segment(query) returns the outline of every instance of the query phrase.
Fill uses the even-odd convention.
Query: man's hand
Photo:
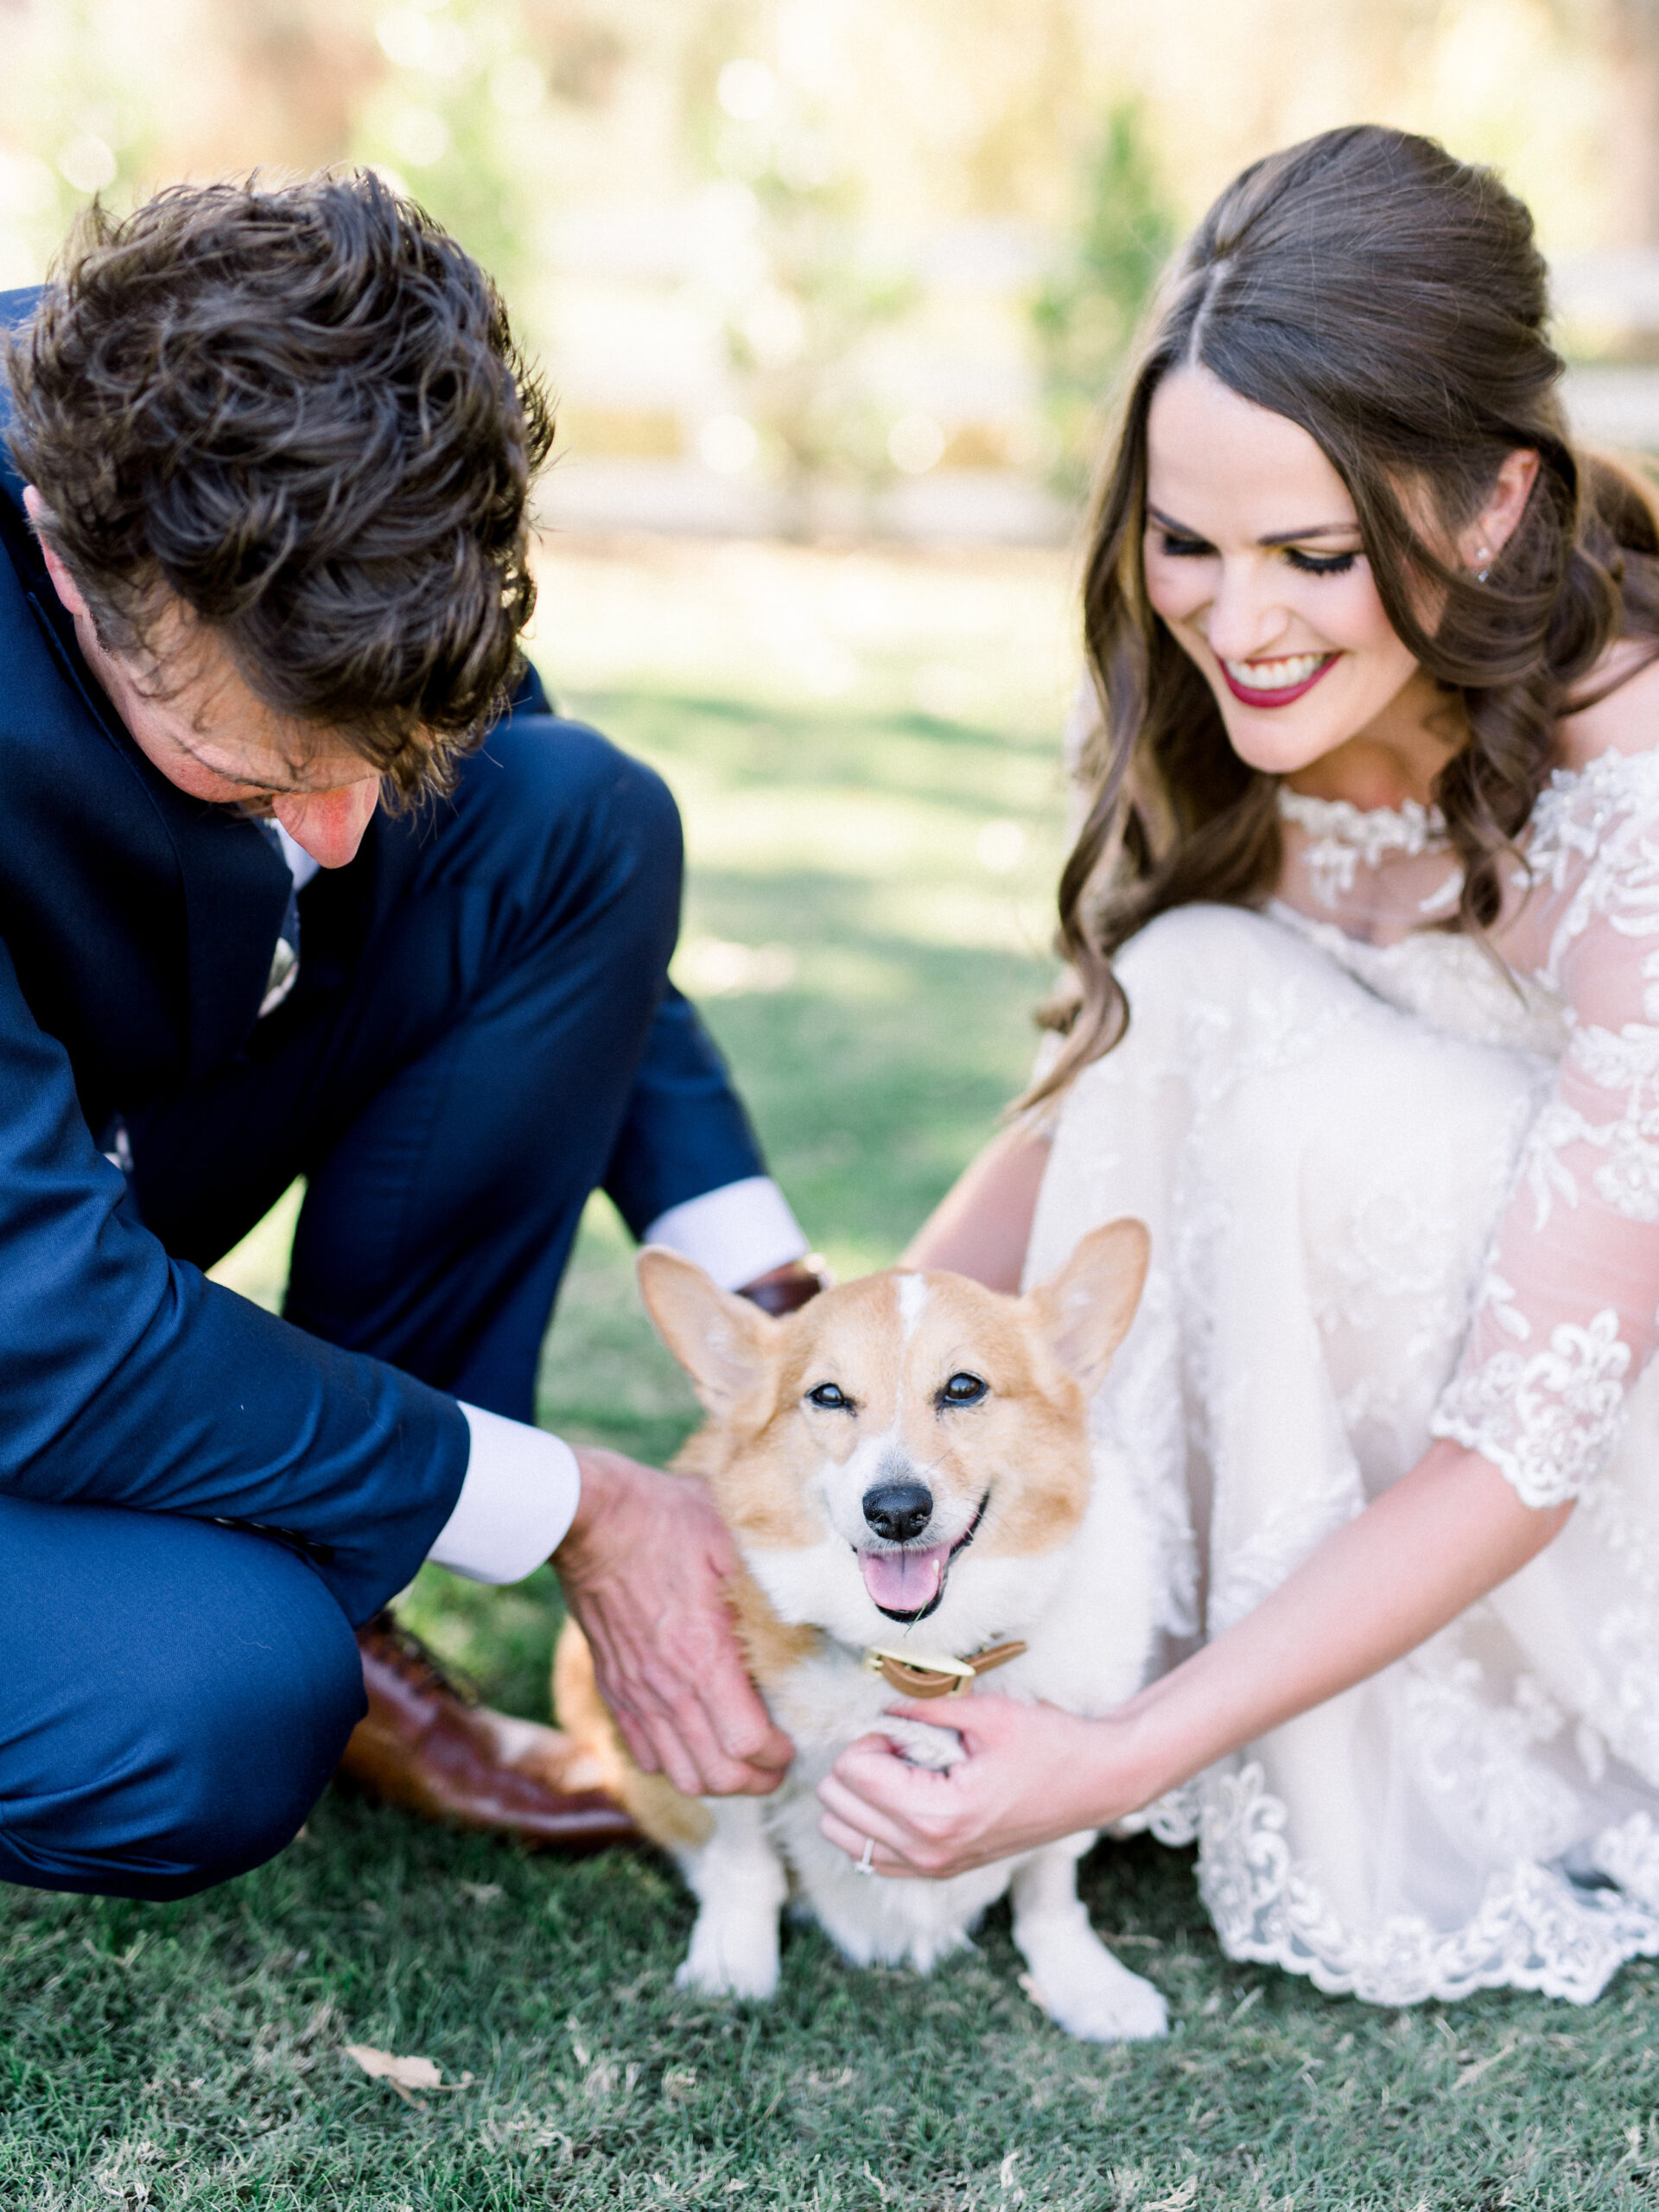
[[[792,1744],[772,1722],[745,1670],[721,1584],[740,1565],[728,1533],[699,1483],[661,1473],[612,1451],[579,1449],[582,1491],[575,1518],[552,1560],[569,1603],[592,1649],[600,1687],[638,1765],[647,1772],[661,1771],[687,1796],[766,1794],[779,1785],[793,1754]]]
[[[1084,1720],[1048,1705],[977,1694],[948,1701],[894,1704],[892,1713],[957,1732],[965,1755],[945,1772],[908,1764],[893,1741],[875,1732],[848,1746],[819,1786],[822,1833],[858,1862],[872,1843],[869,1864],[883,1878],[944,1878],[1120,1818],[1153,1795],[1136,1773],[1131,1729],[1113,1717]]]

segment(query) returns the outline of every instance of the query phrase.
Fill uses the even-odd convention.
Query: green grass
[[[673,1991],[691,1911],[671,1871],[645,1854],[569,1864],[436,1831],[333,1792],[276,1864],[207,1897],[168,1908],[0,1891],[0,2212],[118,2206],[445,2212],[450,2208],[645,2208],[1204,2212],[1213,2207],[1448,2211],[1636,2206],[1659,2200],[1653,1967],[1635,1966],[1586,2010],[1507,1994],[1395,2013],[1323,1998],[1294,1978],[1224,1961],[1195,1895],[1190,1856],[1144,1841],[1097,1851],[1084,1876],[1096,1923],[1170,1997],[1174,2030],[1166,2044],[1097,2050],[1065,2039],[1021,1995],[1005,1912],[932,1980],[842,1967],[815,1929],[791,1928],[776,2005],[720,2006]],[[1027,1010],[1047,981],[1042,908],[1060,839],[1052,759],[1060,578],[1027,565],[847,564],[750,550],[754,636],[728,640],[743,607],[708,606],[728,570],[570,556],[556,576],[586,658],[567,679],[569,701],[667,771],[685,804],[692,857],[688,967],[709,974],[709,943],[775,949],[753,977],[785,984],[707,1002],[803,1222],[844,1272],[885,1262],[988,1131],[1031,1052]],[[665,1457],[693,1420],[689,1392],[638,1313],[625,1241],[602,1202],[591,1209],[545,1357],[542,1417],[572,1434]],[[543,1714],[557,1595],[548,1575],[495,1592],[428,1570],[404,1612],[510,1709]],[[347,2042],[433,2058],[448,2086],[407,2104],[342,2056]],[[278,1295],[292,1197],[221,1270],[251,1295]],[[802,702],[777,636],[807,665],[831,669],[838,696]],[[667,667],[634,613],[642,594],[661,607],[679,660]],[[1001,875],[982,863],[1013,849],[994,821],[1025,830],[1024,857]]]
[[[931,1978],[843,1969],[814,1929],[791,1929],[776,2005],[727,2006],[677,1996],[671,1977],[690,1923],[686,1898],[664,1866],[628,1854],[572,1866],[533,1859],[331,1798],[280,1861],[209,1897],[165,1909],[46,1897],[16,1900],[6,1932],[0,2199],[7,2207],[398,2208],[771,2208],[965,2212],[970,2208],[1401,2207],[1614,2207],[1652,2202],[1652,1970],[1637,1968],[1587,2014],[1508,1996],[1395,2014],[1316,1998],[1281,1975],[1224,1965],[1193,1904],[1187,1859],[1145,1843],[1097,1856],[1086,1881],[1096,1916],[1172,1997],[1177,2031],[1162,2047],[1084,2048],[1046,2026],[1020,1994],[1005,1916],[994,1915],[979,1948]],[[449,2085],[407,2105],[341,2055],[347,2040],[434,2058]]]

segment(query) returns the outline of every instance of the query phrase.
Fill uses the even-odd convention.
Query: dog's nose
[[[918,1482],[887,1482],[872,1486],[863,1496],[862,1507],[867,1522],[878,1535],[890,1541],[908,1542],[919,1535],[932,1515],[933,1501],[931,1492]]]

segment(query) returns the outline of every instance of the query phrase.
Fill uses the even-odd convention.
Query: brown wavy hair
[[[181,601],[222,642],[254,693],[283,715],[339,731],[405,800],[451,780],[455,758],[484,735],[522,671],[517,639],[535,604],[528,560],[528,490],[552,442],[546,394],[514,346],[505,309],[486,274],[422,209],[364,173],[169,188],[121,221],[94,204],[72,238],[30,322],[8,350],[15,461],[47,504],[40,531],[75,578],[106,646],[141,653],[168,607]]]
[[[1554,726],[1565,703],[1615,639],[1640,639],[1659,655],[1659,530],[1644,490],[1612,464],[1574,452],[1560,403],[1561,362],[1548,338],[1547,274],[1528,211],[1491,170],[1459,162],[1433,141],[1377,125],[1332,130],[1249,167],[1221,194],[1169,271],[1133,365],[1096,497],[1083,592],[1086,647],[1101,717],[1081,763],[1089,812],[1060,879],[1058,945],[1074,982],[1043,1018],[1068,1034],[1057,1062],[1024,1103],[1050,1096],[1124,1034],[1129,1007],[1111,968],[1114,951],[1160,913],[1195,899],[1257,906],[1272,893],[1283,859],[1274,776],[1250,767],[1232,750],[1208,682],[1147,603],[1142,563],[1148,410],[1161,379],[1176,366],[1202,365],[1240,396],[1303,427],[1327,455],[1353,497],[1366,556],[1389,621],[1469,733],[1433,788],[1465,875],[1455,927],[1480,933],[1497,918],[1502,859],[1527,821],[1552,765]],[[1456,532],[1482,511],[1506,454],[1534,448],[1541,464],[1523,516],[1482,584],[1446,556]]]

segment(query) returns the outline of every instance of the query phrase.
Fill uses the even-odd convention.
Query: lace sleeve
[[[1654,755],[1608,757],[1541,800],[1529,855],[1550,938],[1538,979],[1563,998],[1570,1034],[1556,1080],[1527,1137],[1514,1188],[1500,1219],[1459,1369],[1433,1415],[1433,1433],[1473,1447],[1499,1467],[1527,1504],[1544,1508],[1576,1495],[1602,1470],[1620,1431],[1624,1397],[1659,1340],[1659,775]]]

